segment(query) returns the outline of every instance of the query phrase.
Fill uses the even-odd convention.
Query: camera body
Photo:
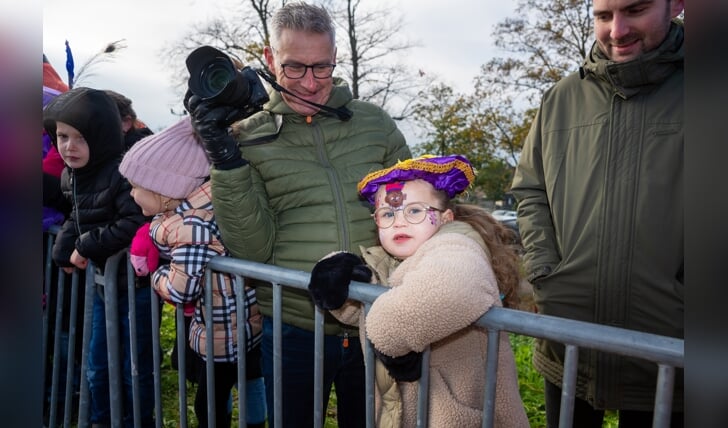
[[[239,107],[243,118],[263,109],[261,108],[269,99],[267,92],[255,70],[247,66],[238,71],[229,56],[217,49],[210,46],[201,46],[190,53],[186,60],[186,65],[190,75],[188,82],[188,86],[191,92],[205,101],[211,101],[217,104]]]

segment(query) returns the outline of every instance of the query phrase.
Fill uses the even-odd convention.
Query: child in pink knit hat
[[[152,287],[164,300],[177,304],[194,304],[194,310],[189,329],[189,345],[202,359],[207,359],[207,340],[213,340],[214,362],[215,409],[216,420],[212,426],[229,427],[232,422],[227,403],[233,387],[237,381],[237,359],[239,351],[248,352],[246,389],[248,426],[264,426],[266,416],[264,385],[260,366],[259,347],[262,325],[254,289],[245,286],[244,308],[237,310],[235,289],[244,289],[233,274],[213,272],[211,284],[205,284],[205,265],[213,257],[230,255],[222,242],[213,211],[209,175],[210,163],[190,123],[189,117],[185,118],[159,133],[146,137],[135,144],[124,156],[119,169],[132,185],[132,196],[145,214],[154,216],[149,226],[138,234],[132,247],[136,270],[141,274],[148,269],[152,274]],[[197,392],[194,406],[200,427],[208,427],[206,372],[203,367],[199,372]],[[204,286],[212,286],[212,306],[216,309],[213,314],[205,313],[205,298]],[[170,263],[156,267],[154,251],[150,247],[154,248],[170,259]],[[246,344],[240,349],[237,342],[237,327],[246,328]],[[214,337],[210,339],[206,334],[205,320],[212,320]],[[237,319],[245,320],[244,324],[238,325]]]
[[[411,427],[416,425],[418,384],[422,367],[422,351],[430,347],[429,427],[481,427],[484,401],[487,332],[473,324],[490,308],[496,306],[517,307],[518,299],[515,289],[519,281],[517,256],[508,246],[509,232],[481,208],[474,205],[454,203],[453,198],[467,189],[475,179],[475,172],[467,159],[461,155],[426,156],[398,162],[392,167],[370,173],[358,183],[358,192],[374,206],[373,219],[378,231],[380,245],[361,249],[363,259],[352,253],[340,252],[323,259],[312,270],[309,291],[315,304],[347,324],[357,324],[371,342],[377,357],[375,371],[377,426]],[[505,428],[528,428],[528,420],[520,397],[514,359],[507,334],[501,333],[499,345],[495,405],[495,426]],[[367,313],[363,313],[363,303],[348,299],[348,284],[352,280],[379,283],[392,288],[375,299]]]

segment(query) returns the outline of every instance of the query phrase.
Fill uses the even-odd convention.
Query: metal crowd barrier
[[[571,428],[576,384],[576,372],[579,348],[586,348],[653,361],[659,368],[654,409],[653,428],[669,427],[671,413],[675,368],[684,367],[684,340],[600,325],[501,308],[493,308],[476,322],[488,330],[489,344],[485,367],[487,383],[485,387],[483,428],[494,427],[495,385],[499,337],[502,331],[560,342],[566,345],[565,372],[562,387],[561,416],[559,428]],[[92,274],[86,276],[81,375],[77,427],[88,427],[88,390],[85,380],[86,361],[90,336],[91,310],[96,284],[104,284],[105,290],[112,412],[112,427],[121,426],[121,386],[118,334],[113,326],[118,317],[115,301],[116,273],[124,251],[107,260],[104,278]],[[306,290],[310,273],[227,257],[216,257],[207,265],[206,282],[214,270],[237,275],[240,287],[244,276],[270,283],[273,290],[273,304],[274,406],[275,428],[282,425],[282,345],[281,328],[282,288],[287,287]],[[61,392],[58,384],[60,371],[59,338],[63,313],[63,295],[66,291],[64,275],[60,274],[58,284],[51,284],[50,269],[54,268],[48,256],[45,267],[45,290],[48,295],[58,292],[54,338],[49,426],[58,426],[56,407]],[[324,311],[317,310],[315,316],[314,350],[315,354],[314,383],[315,410],[312,415],[314,427],[321,428],[324,422],[324,410],[329,397],[323,397],[323,367]],[[155,427],[162,428],[160,329],[159,299],[149,287],[152,298],[152,312],[155,408]],[[184,350],[187,345],[182,309],[177,307],[175,314],[177,320],[179,427],[187,428],[187,394]],[[374,353],[369,341],[363,350],[366,364],[366,427],[375,427],[374,402]],[[76,330],[71,322],[65,392],[64,427],[71,427],[73,384],[74,339]],[[420,385],[417,426],[427,428],[429,372],[429,349],[423,353],[423,369]],[[367,312],[378,295],[386,291],[384,287],[352,281],[349,297],[362,302]],[[209,358],[206,363],[208,400],[208,426],[215,426],[213,361]],[[245,387],[238,389],[238,427],[245,427]],[[72,274],[70,320],[74,319],[76,312],[75,297],[78,292],[78,271]],[[135,428],[140,426],[137,380],[133,375]],[[240,354],[238,364],[238,385],[245,385],[245,354]],[[48,329],[48,315],[44,310],[43,321],[44,353]],[[131,322],[133,364],[136,364],[134,344],[136,326]],[[238,328],[238,343],[245,343],[245,328]],[[205,287],[208,305],[207,310],[211,314],[211,288]],[[243,309],[242,292],[237,289],[238,308]],[[207,355],[213,355],[213,341],[207,340]],[[129,276],[128,287],[134,287],[133,276]],[[212,337],[212,324],[207,326],[208,337]],[[135,311],[133,299],[129,299],[130,311]],[[87,272],[94,271],[91,263]],[[52,233],[48,238],[50,244],[53,238]]]

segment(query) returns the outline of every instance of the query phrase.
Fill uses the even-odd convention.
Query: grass
[[[532,356],[532,350],[533,338],[526,336],[511,334],[510,337],[518,372],[520,393],[529,421],[529,425],[533,428],[542,427],[546,427],[545,407],[543,393],[543,378],[533,367],[531,360]]]
[[[545,406],[543,392],[543,378],[534,368],[532,362],[532,354],[534,338],[526,336],[511,334],[510,337],[518,372],[520,393],[529,421],[530,428],[545,428],[546,424]],[[603,423],[603,428],[618,428],[618,418],[616,412],[607,411]]]
[[[179,426],[180,417],[179,406],[179,395],[178,372],[171,367],[171,355],[176,337],[175,325],[174,316],[175,318],[174,307],[164,303],[162,313],[162,320],[160,326],[160,342],[163,352],[161,358],[161,365],[160,369],[161,379],[162,409],[163,418],[162,422],[162,426],[166,428],[175,428]],[[196,426],[196,420],[193,407],[196,385],[187,381],[187,421],[189,426]]]
[[[531,428],[542,428],[546,427],[545,408],[543,394],[543,377],[533,368],[532,361],[533,338],[511,333],[510,337],[518,370],[520,392]],[[161,327],[161,345],[163,350],[161,369],[163,421],[162,426],[166,428],[175,428],[179,426],[178,381],[177,371],[171,368],[171,351],[175,340],[174,317],[174,309],[169,305],[164,305]],[[194,395],[197,386],[187,381],[187,416],[188,426],[196,426],[196,419],[193,408]],[[336,393],[332,391],[326,412],[324,428],[336,428]],[[607,411],[603,428],[614,428],[618,426],[616,413]],[[234,404],[233,411],[232,426],[237,426],[238,421],[237,400],[237,392],[234,388],[233,393]]]

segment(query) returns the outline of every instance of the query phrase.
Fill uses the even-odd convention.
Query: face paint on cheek
[[[437,215],[435,211],[434,210],[430,210],[429,212],[428,210],[428,216],[432,225],[437,225]]]

